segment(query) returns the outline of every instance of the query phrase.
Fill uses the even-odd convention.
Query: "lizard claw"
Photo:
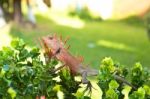
[[[92,92],[92,88],[96,90],[97,90],[97,89],[93,87],[90,81],[88,81],[87,84],[86,89],[83,91],[84,95],[86,91],[87,93],[87,94],[91,96]]]
[[[88,81],[87,84],[86,88],[83,92],[83,93],[88,92],[87,94],[91,96],[92,92],[92,85],[90,81]]]

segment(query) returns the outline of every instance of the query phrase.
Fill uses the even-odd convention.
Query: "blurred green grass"
[[[40,46],[40,42],[38,40],[41,36],[45,36],[50,34],[55,33],[59,35],[62,35],[63,38],[68,37],[70,37],[70,40],[68,41],[68,45],[71,45],[70,51],[75,55],[83,56],[85,61],[84,62],[85,64],[89,64],[93,67],[98,68],[100,64],[100,60],[101,60],[105,57],[109,56],[113,58],[114,60],[118,61],[122,64],[129,67],[133,65],[136,62],[140,61],[143,65],[144,66],[149,67],[150,65],[150,55],[149,57],[150,49],[150,43],[148,40],[146,32],[144,26],[136,25],[131,23],[126,20],[122,21],[84,21],[84,26],[80,28],[76,28],[72,27],[73,23],[67,23],[70,25],[61,25],[56,23],[56,22],[52,19],[57,17],[51,14],[52,18],[46,17],[41,16],[43,15],[38,14],[36,15],[37,21],[37,27],[35,28],[31,28],[30,26],[26,26],[22,27],[15,25],[13,25],[10,31],[10,35],[13,37],[18,37],[22,38],[31,46],[35,45]],[[67,17],[65,16],[58,16],[61,17]],[[67,22],[66,20],[63,22]],[[139,24],[138,21],[137,24]]]

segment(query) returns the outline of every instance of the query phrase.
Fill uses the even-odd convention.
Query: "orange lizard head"
[[[45,47],[50,49],[53,55],[58,49],[63,49],[64,48],[64,44],[60,38],[59,38],[55,35],[51,35],[49,36],[43,37],[42,40],[44,44]]]

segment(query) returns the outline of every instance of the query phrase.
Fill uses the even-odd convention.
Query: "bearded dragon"
[[[82,76],[82,80],[80,81],[84,84],[87,84],[87,90],[90,89],[90,91],[92,86],[91,84],[89,80],[88,81],[87,76],[94,76],[98,75],[99,71],[95,69],[90,68],[84,65],[81,60],[74,56],[69,52],[67,48],[65,48],[65,43],[66,45],[67,39],[64,43],[61,38],[59,38],[55,35],[51,36],[47,36],[42,38],[42,41],[44,46],[47,51],[47,53],[50,58],[54,57],[59,60],[63,63],[66,64],[61,67],[66,66],[68,66],[72,74],[80,74]],[[126,84],[134,88],[135,90],[135,87],[123,78],[117,75],[113,75],[113,77],[117,80],[121,81]],[[59,69],[61,68],[60,66]]]

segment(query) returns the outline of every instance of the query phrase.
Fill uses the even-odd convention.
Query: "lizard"
[[[89,90],[91,91],[92,86],[90,82],[87,78],[87,76],[95,76],[99,74],[99,71],[95,69],[90,68],[89,66],[85,66],[80,59],[79,59],[70,53],[66,47],[65,49],[65,45],[67,41],[66,39],[63,43],[61,36],[60,38],[55,35],[49,35],[51,36],[46,36],[41,39],[44,46],[47,51],[47,53],[50,58],[54,57],[59,60],[63,63],[66,64],[60,67],[55,70],[56,71],[60,69],[65,66],[68,66],[72,74],[77,75],[75,74],[80,74],[82,77],[81,81],[83,84],[87,84],[87,86],[86,90],[90,89]],[[134,89],[135,89],[137,88],[130,83],[124,79],[124,78],[117,75],[113,75],[114,79],[121,81],[126,84],[130,86]]]

